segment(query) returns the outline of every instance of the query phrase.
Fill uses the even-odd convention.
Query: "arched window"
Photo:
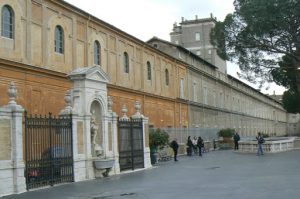
[[[124,72],[127,73],[129,73],[129,59],[128,54],[129,53],[125,52],[124,51],[123,58]]]
[[[152,79],[151,70],[151,65],[149,61],[147,61],[147,80],[151,80]]]
[[[56,25],[55,32],[55,52],[63,54],[64,52],[64,38],[63,31],[62,27],[58,25],[57,27]]]
[[[169,83],[169,73],[168,69],[165,69],[165,83],[168,87]]]
[[[94,64],[97,65],[101,65],[101,47],[99,41],[96,40],[94,43]]]
[[[13,33],[14,29],[14,15],[13,11],[11,7],[7,5],[5,5],[2,9],[1,18],[2,16],[1,27],[1,36],[5,37],[10,38],[12,39],[14,35]]]

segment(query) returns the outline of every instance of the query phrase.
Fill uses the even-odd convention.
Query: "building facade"
[[[219,71],[226,74],[227,71],[226,66],[226,61],[220,58],[217,54],[216,47],[211,44],[210,39],[210,34],[211,30],[215,25],[216,20],[211,13],[211,16],[208,18],[204,18],[198,19],[198,16],[196,15],[194,20],[187,20],[182,17],[182,21],[181,21],[178,26],[175,22],[173,26],[173,31],[170,33],[171,43],[175,44],[180,45],[217,67]]]
[[[1,21],[8,21],[9,26],[1,26],[2,35],[0,45],[0,89],[2,93],[6,92],[8,82],[15,81],[19,95],[17,102],[23,106],[31,114],[45,114],[49,112],[56,114],[63,108],[64,104],[62,100],[66,91],[72,86],[66,75],[78,68],[97,65],[103,69],[109,76],[108,93],[114,101],[113,110],[121,116],[121,108],[123,104],[132,107],[135,101],[140,100],[142,107],[142,112],[149,117],[150,125],[157,127],[167,126],[178,127],[180,122],[187,123],[187,105],[185,101],[178,99],[178,81],[186,76],[186,63],[180,61],[147,45],[142,41],[91,15],[63,1],[18,0],[0,1],[1,12]],[[5,104],[8,99],[4,94],[0,99],[0,105]],[[130,108],[128,114],[134,114],[134,109]],[[4,16],[4,12],[8,13],[8,20]]]
[[[7,24],[1,26],[0,49],[0,90],[3,94],[7,89],[8,82],[14,81],[17,87],[18,93],[17,102],[25,108],[30,114],[45,114],[49,112],[57,115],[64,105],[63,98],[67,90],[71,88],[71,83],[67,75],[79,68],[97,65],[109,76],[108,94],[113,100],[113,111],[121,116],[121,108],[124,104],[129,107],[128,114],[132,115],[134,111],[132,106],[136,100],[141,101],[142,113],[148,117],[150,126],[159,127],[193,127],[202,126],[223,128],[231,126],[239,129],[247,134],[260,130],[277,133],[285,133],[285,124],[287,123],[286,114],[281,105],[232,77],[226,75],[217,64],[215,65],[203,59],[199,59],[196,54],[183,48],[176,49],[176,51],[159,49],[140,40],[105,22],[63,1],[45,0],[2,0],[0,3],[2,24]],[[0,99],[0,105],[4,105],[8,99],[4,94]],[[273,122],[277,122],[275,126],[281,126],[276,130],[270,128],[275,128]],[[243,116],[240,122],[235,118]],[[259,123],[249,122],[253,120]],[[209,21],[214,21],[211,17]]]
[[[31,144],[24,129],[28,130],[27,119],[24,119],[23,108],[31,115],[44,115],[50,112],[54,115],[72,115],[72,121],[68,122],[71,141],[65,143],[58,141],[58,136],[63,137],[65,130],[59,130],[57,123],[53,131],[51,126],[49,132],[55,134],[54,147],[59,143],[71,147],[69,151],[71,157],[74,182],[96,178],[99,169],[112,169],[115,175],[124,168],[123,160],[127,165],[128,156],[121,158],[122,145],[125,153],[130,145],[126,136],[127,128],[122,132],[118,122],[129,119],[126,114],[140,120],[138,139],[137,145],[139,150],[140,168],[151,168],[148,128],[148,124],[153,127],[192,128],[202,127],[215,128],[235,128],[243,135],[252,136],[259,131],[271,134],[281,135],[299,130],[299,125],[293,125],[299,121],[299,117],[289,117],[279,102],[264,95],[229,75],[215,62],[211,62],[178,45],[155,38],[146,43],[99,19],[63,1],[55,0],[0,0],[0,93],[0,142],[0,169],[1,177],[0,195],[25,192],[25,182],[24,173],[28,177],[32,172],[27,169],[28,157],[26,150],[34,153],[34,162],[42,156],[44,149],[51,149],[50,145],[40,146],[52,140],[51,135],[43,141],[39,140],[35,141],[31,138],[40,138],[41,136],[30,136]],[[109,167],[95,168],[95,162],[114,163]],[[40,165],[36,163],[32,174],[38,175]],[[24,146],[34,146],[34,150],[27,150]],[[50,113],[50,121],[45,125],[52,125],[52,118]],[[58,168],[59,176],[63,176]],[[38,123],[39,127],[45,128]],[[43,117],[39,116],[38,121]]]
[[[273,135],[277,135],[295,134],[297,130],[288,127],[289,123],[296,123],[288,118],[290,117],[283,108],[281,103],[268,96],[261,93],[253,88],[233,77],[220,72],[215,66],[201,58],[192,52],[179,45],[153,37],[148,43],[160,50],[187,63],[188,63],[188,74],[187,79],[188,89],[187,93],[188,97],[189,127],[193,128],[197,127],[222,128],[233,128],[239,131],[242,136],[254,136],[258,132],[264,132]],[[180,85],[180,91],[184,90],[184,86]]]

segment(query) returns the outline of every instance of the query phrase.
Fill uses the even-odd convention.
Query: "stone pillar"
[[[115,163],[114,162],[114,167],[112,168],[110,173],[113,174],[119,174],[120,172],[119,157],[118,138],[118,126],[117,128],[118,121],[118,117],[116,113],[112,111],[112,106],[113,102],[110,96],[108,96],[107,99],[108,112],[104,118],[105,122],[104,121],[105,127],[107,133],[105,136],[105,143],[108,143],[105,147],[106,154],[105,155],[107,159],[114,159]]]
[[[86,138],[90,136],[91,135],[85,135],[90,132],[90,116],[84,116],[86,117],[79,116],[79,115],[76,109],[72,107],[72,103],[74,103],[74,99],[72,102],[72,98],[77,99],[74,95],[74,90],[73,93],[73,97],[70,90],[65,94],[65,95],[64,99],[66,104],[66,107],[61,111],[59,115],[62,116],[67,116],[71,114],[72,114],[72,127],[73,145],[73,149],[74,171],[74,181],[76,182],[85,180],[90,179],[92,179],[92,174],[90,173],[91,169],[87,169],[88,163],[86,160],[87,154],[90,154],[90,148],[86,147],[91,145],[86,143],[87,142],[91,143],[89,139]]]
[[[143,125],[143,129],[144,147],[144,166],[145,168],[149,168],[152,167],[150,156],[149,138],[149,126],[148,121],[149,121],[147,117],[146,117],[140,113],[141,107],[140,102],[138,101],[136,101],[134,105],[134,107],[136,111],[134,115],[132,115],[132,119],[142,119]]]
[[[8,91],[9,100],[8,105],[4,106],[0,108],[0,127],[1,131],[0,136],[0,185],[0,196],[19,193],[26,191],[26,186],[24,174],[24,167],[25,169],[23,158],[23,147],[22,136],[23,138],[22,129],[22,115],[24,110],[21,106],[16,103],[15,98],[16,100],[17,91],[14,83],[12,81],[9,86]]]

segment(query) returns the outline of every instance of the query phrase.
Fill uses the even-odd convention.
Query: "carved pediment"
[[[107,74],[105,73],[101,67],[97,66],[90,66],[92,67],[88,67],[78,68],[71,72],[68,76],[71,80],[90,80],[95,81],[108,83],[109,82],[109,78]]]

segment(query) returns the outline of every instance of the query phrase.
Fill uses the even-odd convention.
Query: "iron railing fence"
[[[72,132],[72,115],[61,117],[53,117],[51,113],[47,116],[35,116],[29,115],[25,111],[25,152],[26,150],[25,159],[25,173],[27,190],[44,186],[67,182],[73,182],[74,180],[73,155]]]
[[[126,170],[133,170],[139,168],[143,168],[144,166],[144,159],[143,136],[143,124],[142,119],[138,119],[120,120],[120,118],[118,122],[119,134],[119,155],[120,169],[121,171]]]

